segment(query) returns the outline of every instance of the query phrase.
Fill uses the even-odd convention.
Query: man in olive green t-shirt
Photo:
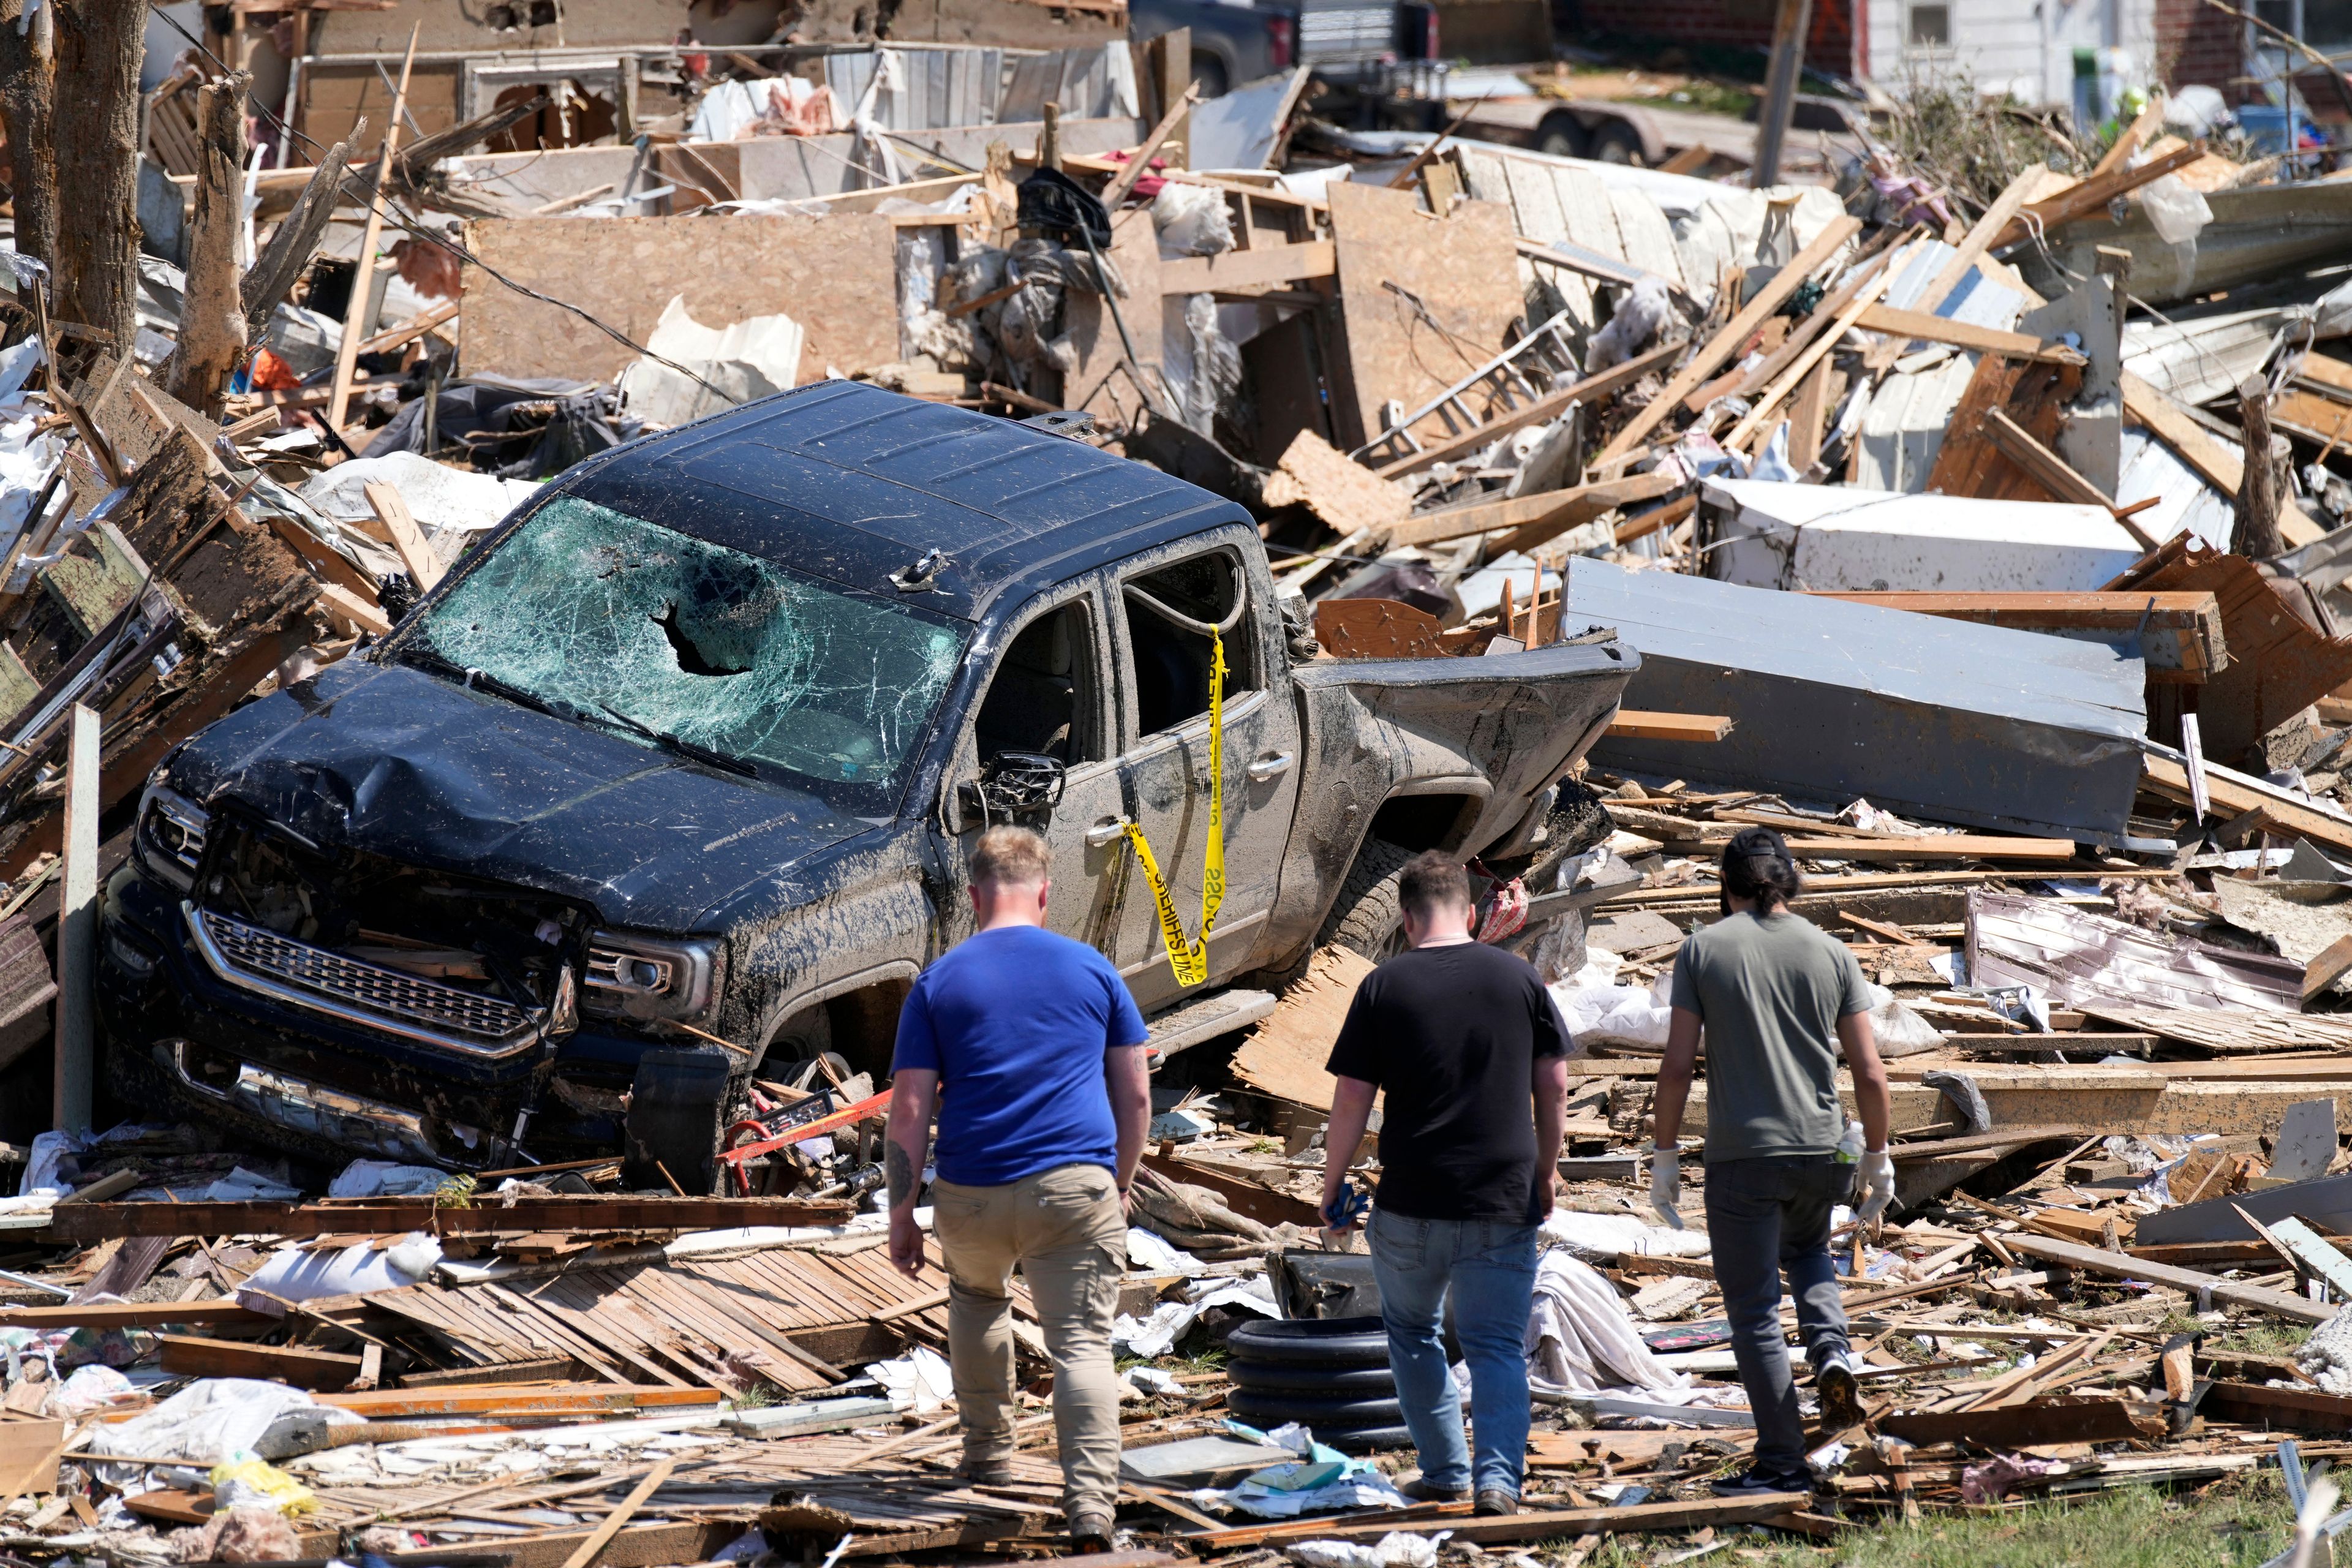
[[[1655,1090],[1652,1202],[1675,1225],[1679,1185],[1677,1140],[1704,1030],[1707,1073],[1705,1196],[1713,1263],[1759,1436],[1749,1472],[1715,1489],[1727,1494],[1810,1489],[1801,1421],[1778,1311],[1784,1268],[1828,1427],[1841,1427],[1861,1419],[1856,1374],[1828,1243],[1832,1209],[1852,1194],[1857,1171],[1837,1153],[1845,1125],[1836,1079],[1841,1053],[1853,1073],[1856,1106],[1865,1133],[1860,1217],[1874,1221],[1893,1195],[1888,1081],[1874,1048],[1866,982],[1848,949],[1786,909],[1800,886],[1795,866],[1778,833],[1757,827],[1738,834],[1723,853],[1722,920],[1686,939],[1674,971],[1670,1033]]]

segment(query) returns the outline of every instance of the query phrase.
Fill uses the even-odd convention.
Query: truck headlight
[[[192,889],[203,857],[209,826],[209,814],[202,806],[160,784],[150,783],[142,797],[135,841],[143,866],[160,879],[184,892]]]
[[[715,995],[718,966],[717,944],[711,942],[661,939],[606,931],[593,933],[589,942],[582,1005],[590,1014],[643,1018],[693,1019],[708,1011]]]

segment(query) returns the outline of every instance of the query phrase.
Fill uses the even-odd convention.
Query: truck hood
[[[650,931],[694,933],[753,882],[771,882],[791,864],[870,828],[803,791],[721,774],[593,727],[556,718],[405,667],[352,662],[246,707],[192,739],[170,763],[169,785],[215,812],[233,801],[326,848],[353,849],[424,868],[539,889],[592,905],[604,923]]]

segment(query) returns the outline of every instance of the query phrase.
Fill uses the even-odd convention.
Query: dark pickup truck
[[[1606,633],[1494,658],[1322,658],[1281,607],[1255,523],[1233,502],[1066,437],[836,381],[762,400],[580,464],[499,526],[381,645],[243,709],[185,743],[157,770],[140,809],[132,858],[105,889],[99,1003],[111,1081],[136,1104],[207,1120],[327,1158],[362,1152],[478,1170],[616,1152],[708,1191],[717,1142],[755,1076],[829,1051],[853,1070],[886,1071],[900,999],[918,971],[970,929],[962,865],[972,834],[1009,816],[1038,825],[1055,851],[1054,926],[1111,957],[1169,1049],[1262,1016],[1273,999],[1233,982],[1298,964],[1336,924],[1377,946],[1404,858],[1432,845],[1524,859],[1544,833],[1557,780],[1604,729],[1639,658]],[[1188,923],[1198,908],[1213,788],[1221,792],[1228,883],[1198,986],[1178,984],[1126,825],[1142,827]],[[1213,638],[1223,652],[1222,776],[1208,777]]]

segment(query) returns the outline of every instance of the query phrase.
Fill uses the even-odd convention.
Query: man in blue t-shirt
[[[1118,1484],[1118,1393],[1109,1335],[1126,1262],[1126,1203],[1150,1121],[1144,1024],[1118,973],[1095,950],[1044,929],[1050,859],[1045,841],[1025,829],[1001,826],[982,833],[970,859],[970,884],[977,931],[918,977],[902,1009],[892,1070],[894,1088],[885,1152],[892,1260],[912,1277],[921,1268],[923,1239],[913,1212],[935,1104],[938,1111],[933,1223],[950,1277],[950,1353],[964,1440],[961,1479],[1001,1485],[1013,1479],[1014,1372],[1009,1282],[1017,1263],[1033,1297],[1054,1369],[1053,1402],[1071,1538],[1079,1551],[1108,1550]]]

